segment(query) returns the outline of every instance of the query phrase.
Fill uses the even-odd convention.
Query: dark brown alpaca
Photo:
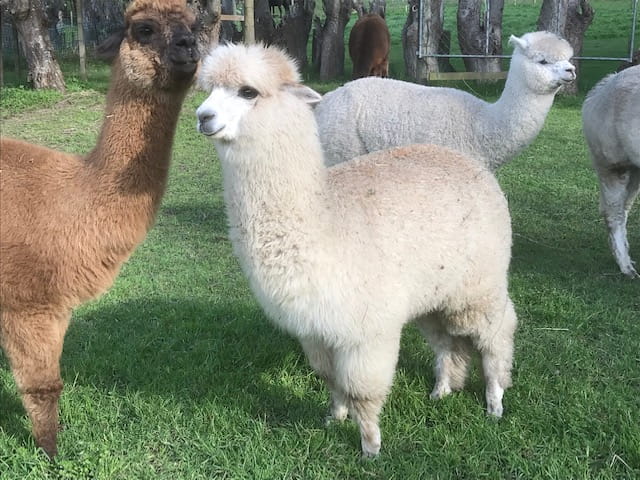
[[[388,64],[390,44],[390,34],[384,18],[374,12],[363,16],[357,20],[351,30],[349,38],[349,52],[353,64],[352,79],[355,79],[369,76],[388,77]]]
[[[126,10],[124,30],[105,43],[104,54],[115,56],[103,125],[96,147],[85,157],[71,155],[12,139],[2,139],[0,147],[1,188],[0,193],[0,342],[9,362],[26,410],[32,422],[35,441],[52,458],[57,452],[58,402],[62,387],[59,362],[72,308],[104,292],[113,282],[122,264],[142,240],[153,223],[167,180],[173,138],[181,105],[195,73],[199,59],[192,30],[195,18],[183,0],[134,0]]]

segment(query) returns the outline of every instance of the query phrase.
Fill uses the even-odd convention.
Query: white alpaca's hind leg
[[[330,391],[331,395],[329,414],[325,418],[325,423],[329,423],[334,420],[341,421],[347,419],[348,411],[347,400],[344,393],[338,386],[335,381],[333,355],[331,349],[326,347],[320,342],[314,339],[300,339],[300,341],[306,356],[311,366],[318,376],[325,380]]]
[[[430,395],[431,399],[439,399],[457,390],[461,390],[464,386],[473,349],[469,339],[465,337],[451,335],[443,325],[444,318],[439,314],[432,314],[420,318],[416,322],[418,327],[435,352],[436,359],[435,372],[436,380],[435,385]]]
[[[622,273],[632,278],[636,278],[639,276],[633,265],[629,252],[629,247],[627,237],[627,223],[628,213],[640,187],[640,171],[636,168],[612,171],[608,170],[599,170],[598,175],[600,183],[600,209],[607,226],[610,247],[614,257]]]

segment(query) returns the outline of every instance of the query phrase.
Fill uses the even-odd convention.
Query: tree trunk
[[[274,34],[273,43],[285,48],[290,55],[296,60],[297,65],[301,68],[306,67],[308,63],[307,56],[307,46],[315,9],[315,0],[299,0],[295,8],[291,8],[280,24],[276,26]]]
[[[3,18],[2,17],[2,5],[0,5],[0,87],[1,89],[4,85],[4,79],[3,56],[3,50],[2,46],[3,46],[2,23]]]
[[[595,13],[593,9],[589,4],[587,0],[543,0],[541,9],[537,24],[538,30],[545,30],[553,32],[566,39],[572,46],[574,50],[574,56],[581,56],[584,37],[586,31],[593,20]],[[575,81],[570,84],[563,86],[560,93],[574,95],[578,93],[578,83]],[[572,60],[576,68],[576,74],[579,79],[580,61]]]
[[[365,4],[365,0],[352,0],[353,8],[356,12],[359,18],[366,14],[370,13],[374,13],[379,15],[385,19],[386,13],[386,0],[370,0],[368,10]]]
[[[409,9],[408,16],[402,31],[402,38],[405,66],[408,77],[416,81],[426,81],[428,72],[449,71],[454,70],[447,58],[431,57],[417,58],[417,52],[419,45],[419,19],[420,0],[409,0]],[[424,4],[424,22],[422,31],[424,50],[425,55],[446,54],[450,52],[450,32],[443,29],[444,19],[444,0],[433,0]]]
[[[197,36],[197,42],[199,50],[203,56],[213,48],[218,45],[220,36],[221,23],[220,19],[221,11],[221,0],[199,0],[194,6],[196,11],[196,15],[201,22],[203,26]]]
[[[232,42],[234,43],[242,40],[240,32],[236,27],[235,23],[231,21],[221,22],[220,33],[220,40],[227,42]],[[234,15],[236,12],[236,0],[222,0],[221,5],[221,13],[227,15]]]
[[[462,54],[467,55],[502,55],[502,45],[501,41],[504,0],[491,0],[488,11],[483,11],[480,0],[459,0],[458,4],[457,19],[458,38]],[[500,58],[463,58],[467,71],[474,72],[498,72],[502,70],[502,63]]]
[[[78,45],[79,57],[80,77],[83,81],[87,81],[86,58],[86,46],[85,46],[83,21],[84,19],[84,11],[83,0],[76,0],[76,10],[78,33]]]
[[[264,43],[268,45],[272,43],[275,30],[275,26],[273,18],[270,11],[269,0],[254,0],[254,6],[255,12],[254,16],[255,20],[255,35],[256,41]]]
[[[29,72],[28,79],[35,89],[52,88],[61,91],[65,91],[65,85],[62,73],[53,53],[53,49],[45,23],[44,7],[41,0],[13,0],[7,3],[9,10],[12,15],[15,26],[23,45],[29,45],[24,50]]]
[[[317,59],[321,81],[327,81],[336,77],[344,74],[344,60],[345,54],[344,37],[346,24],[348,23],[352,7],[351,1],[331,0],[323,0],[326,18],[315,39],[318,55]]]
[[[419,0],[408,0],[408,11],[407,18],[403,27],[401,36],[402,40],[404,61],[406,74],[408,78],[414,81],[423,81],[426,77],[426,65],[423,59],[418,58],[419,38]]]

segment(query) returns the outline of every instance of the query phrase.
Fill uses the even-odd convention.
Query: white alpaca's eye
[[[238,90],[238,94],[241,98],[248,99],[252,99],[256,98],[259,94],[259,92],[255,89],[251,87],[247,86],[243,86]]]
[[[543,59],[538,62],[538,63],[542,65],[547,65],[549,62],[547,60]]]

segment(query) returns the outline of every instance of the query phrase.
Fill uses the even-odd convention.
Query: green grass
[[[514,232],[511,291],[519,318],[514,369],[514,386],[505,393],[505,418],[495,423],[484,415],[483,383],[476,367],[465,390],[436,403],[427,397],[433,383],[433,357],[414,327],[405,329],[396,379],[382,416],[383,449],[379,459],[364,462],[359,455],[359,433],[351,422],[323,427],[328,395],[325,387],[311,372],[296,341],[272,327],[253,298],[231,250],[226,228],[219,165],[211,145],[194,130],[194,111],[205,95],[193,92],[187,99],[177,132],[170,181],[156,225],[125,266],[112,289],[101,298],[76,310],[66,339],[61,372],[66,383],[61,402],[61,420],[66,429],[59,436],[60,457],[52,464],[36,449],[5,358],[0,353],[0,479],[88,479],[630,479],[640,478],[640,284],[622,278],[608,249],[604,225],[597,211],[598,192],[579,124],[582,97],[557,99],[542,132],[533,144],[497,174],[509,200]],[[102,75],[57,98],[23,91],[8,112],[6,90],[2,90],[2,133],[73,152],[85,152],[93,146],[101,122],[105,86]],[[631,252],[640,260],[640,209],[636,207],[629,220]],[[324,91],[334,86],[313,84]]]
[[[60,457],[50,465],[35,448],[5,360],[0,375],[0,469],[3,479],[82,478],[110,479],[203,478],[319,478],[514,478],[631,479],[640,476],[640,358],[637,351],[640,303],[639,286],[621,277],[608,250],[604,228],[597,212],[597,189],[580,132],[579,99],[560,99],[551,112],[543,132],[530,148],[498,174],[513,215],[514,237],[511,289],[519,317],[513,387],[505,395],[506,414],[501,422],[491,422],[484,414],[483,385],[476,369],[465,391],[437,403],[427,399],[433,380],[433,358],[412,326],[405,331],[396,381],[382,417],[383,452],[375,462],[359,459],[359,436],[354,424],[321,426],[327,402],[327,390],[311,373],[296,342],[272,327],[255,302],[233,256],[226,234],[219,167],[211,146],[193,130],[193,113],[204,94],[190,95],[178,128],[170,184],[155,228],[125,266],[114,287],[103,297],[77,310],[67,336],[62,365],[66,385],[60,405],[65,429],[60,436]],[[101,117],[102,92],[69,93],[56,106],[4,119],[3,132],[79,153],[92,147]],[[640,253],[637,208],[630,219],[631,252]]]

